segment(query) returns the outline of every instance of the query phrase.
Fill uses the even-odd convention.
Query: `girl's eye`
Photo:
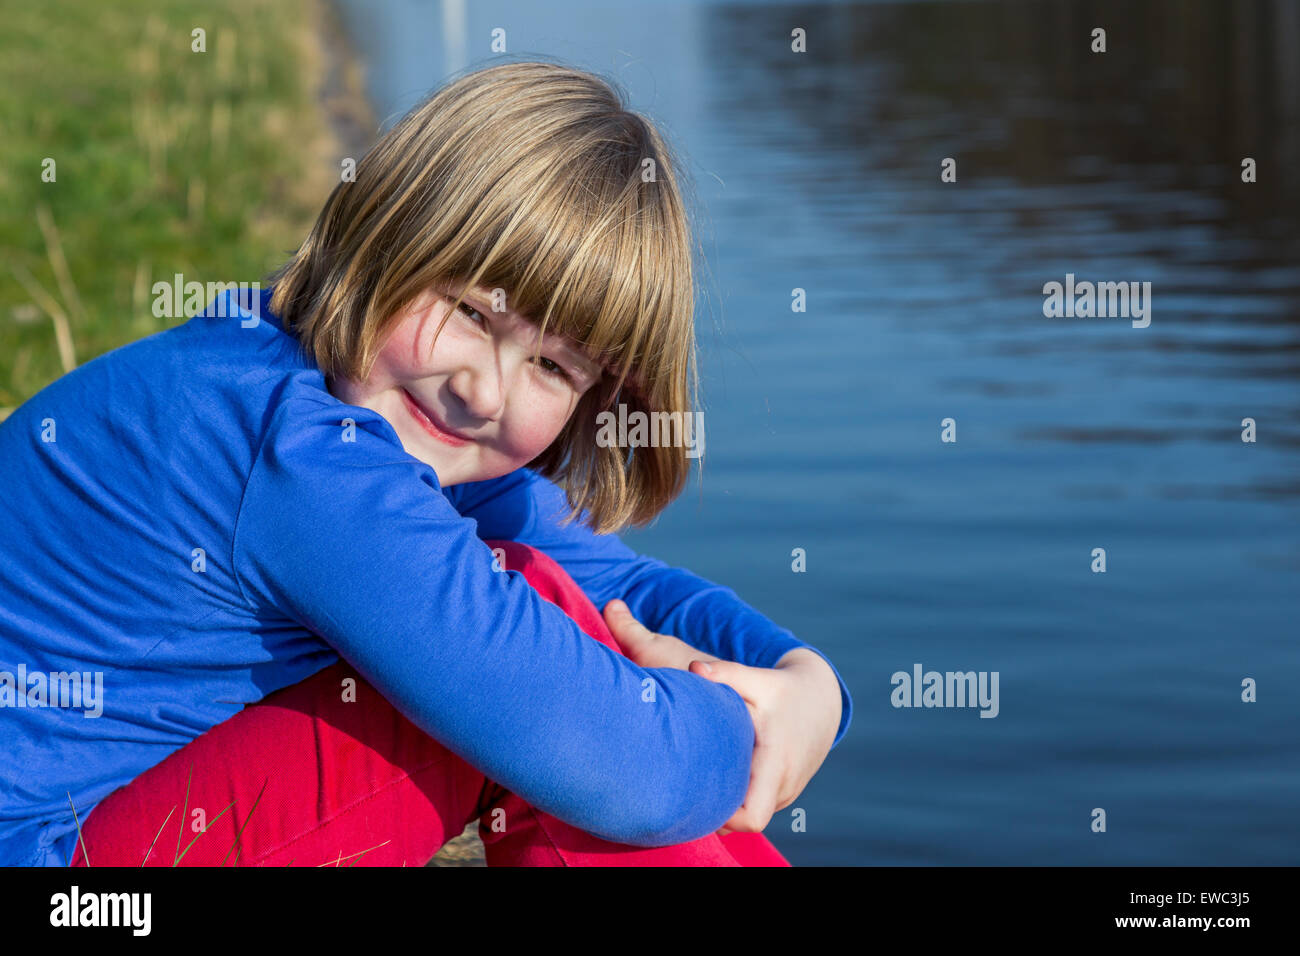
[[[459,310],[477,324],[486,327],[487,323],[486,317],[473,308],[462,303]]]
[[[569,380],[570,376],[564,368],[548,358],[544,357],[540,357],[540,362],[548,364],[541,366],[546,374],[550,375],[562,380]]]

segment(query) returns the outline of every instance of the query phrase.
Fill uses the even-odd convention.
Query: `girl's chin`
[[[422,449],[420,454],[415,456],[433,468],[441,486],[445,488],[454,485],[491,480],[509,473],[519,466],[504,469],[500,468],[485,467],[482,463],[474,460],[459,460],[458,449],[450,448],[451,455],[447,455],[440,449],[433,453],[427,453]]]
[[[471,468],[455,468],[444,466],[449,480],[443,482],[443,472],[434,467],[441,483],[445,487],[451,484],[458,484],[487,481],[504,476],[516,470],[520,465],[504,468],[484,467],[476,462]]]

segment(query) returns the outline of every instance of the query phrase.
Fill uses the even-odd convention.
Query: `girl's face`
[[[571,341],[548,332],[535,363],[539,328],[514,311],[492,312],[490,290],[475,285],[434,341],[436,331],[455,300],[450,288],[428,290],[397,320],[383,345],[368,379],[362,383],[340,378],[330,389],[344,403],[369,408],[381,414],[394,428],[408,454],[432,466],[442,486],[490,479],[512,472],[542,453],[560,433],[584,393],[601,379],[601,369]]]

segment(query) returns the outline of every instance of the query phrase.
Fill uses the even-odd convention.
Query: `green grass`
[[[110,0],[86,4],[85,0],[0,1],[0,321],[0,418],[77,363],[185,320],[152,316],[152,284],[182,272],[186,281],[256,281],[285,260],[302,239],[337,177],[332,139],[314,87],[321,67],[315,39],[316,0],[218,0],[198,6],[190,0],[151,0],[149,4]],[[206,29],[206,52],[192,52],[192,29]],[[56,182],[42,182],[43,159],[55,160]]]

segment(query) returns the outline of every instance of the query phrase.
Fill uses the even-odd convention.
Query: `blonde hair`
[[[498,65],[459,77],[416,107],[378,141],[356,166],[355,181],[337,184],[305,241],[290,261],[268,278],[274,287],[270,306],[329,378],[367,379],[389,328],[424,291],[456,281],[464,294],[472,285],[506,289],[509,307],[551,332],[571,337],[604,369],[601,380],[585,393],[556,441],[528,465],[564,487],[572,521],[585,509],[597,534],[648,524],[682,491],[691,467],[682,447],[599,447],[597,414],[623,403],[632,411],[690,414],[698,392],[693,316],[695,296],[690,222],[679,191],[677,160],[651,121],[625,108],[621,94],[601,77],[559,64],[532,60]]]

